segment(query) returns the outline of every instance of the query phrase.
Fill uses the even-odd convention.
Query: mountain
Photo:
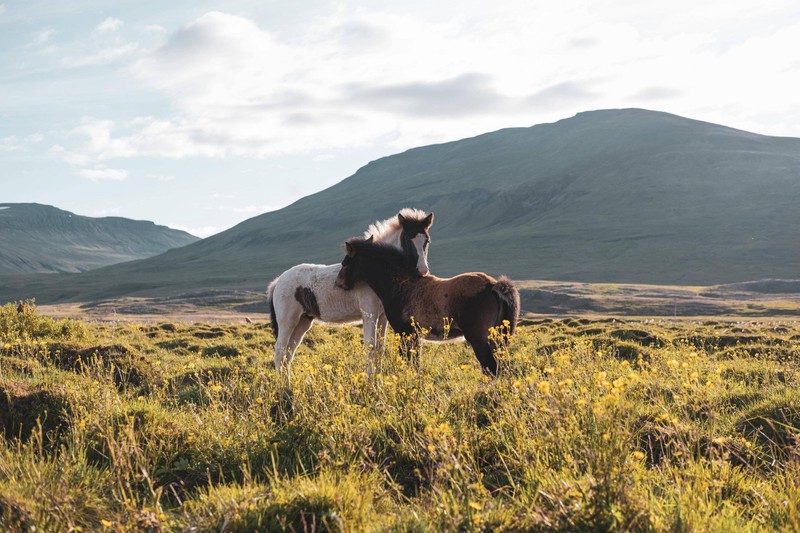
[[[521,279],[697,285],[740,282],[765,278],[794,279],[800,270],[800,139],[769,137],[659,112],[636,109],[588,111],[555,123],[499,131],[444,144],[421,147],[369,163],[346,180],[280,210],[257,216],[217,235],[158,256],[54,280],[35,277],[0,279],[0,300],[34,296],[43,301],[89,300],[125,294],[167,294],[203,288],[263,288],[272,277],[298,262],[340,262],[345,238],[361,233],[369,223],[411,206],[436,212],[430,256],[431,270],[442,277],[474,269]]]
[[[145,221],[136,221],[119,217],[92,218],[78,215],[50,206],[31,203],[0,203],[0,273],[32,273],[81,272],[113,264],[157,255],[169,249],[187,245],[200,239],[185,232],[172,229]]]

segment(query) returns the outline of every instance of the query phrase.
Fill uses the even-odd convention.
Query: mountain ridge
[[[28,278],[26,286],[57,300],[91,299],[128,294],[175,292],[203,287],[257,288],[290,266],[302,262],[334,263],[341,260],[341,244],[346,238],[362,233],[368,224],[408,206],[436,212],[430,256],[433,273],[444,276],[475,269],[520,279],[547,279],[567,281],[710,285],[768,278],[796,278],[800,255],[800,237],[791,229],[800,227],[800,138],[766,136],[661,112],[636,109],[587,111],[570,118],[526,128],[508,128],[457,141],[419,147],[372,161],[341,182],[297,201],[283,209],[256,216],[210,238],[148,259],[104,268],[68,280],[69,290],[56,291],[40,280]],[[11,289],[0,292],[0,297],[22,297]]]
[[[36,203],[0,203],[0,274],[82,272],[109,265],[160,254],[168,249],[196,242],[198,238],[185,232],[158,225],[150,221],[134,220],[116,216],[104,217],[88,217],[76,214],[57,207]]]

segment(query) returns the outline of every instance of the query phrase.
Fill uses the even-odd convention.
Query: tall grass
[[[0,524],[6,530],[275,531],[523,531],[535,530],[651,531],[791,531],[800,529],[800,448],[799,325],[761,324],[539,320],[523,326],[501,353],[501,376],[493,381],[481,375],[471,350],[462,344],[423,345],[415,362],[399,358],[393,337],[374,374],[368,376],[358,328],[313,327],[296,357],[290,379],[278,375],[271,366],[272,337],[265,325],[141,324],[58,322],[9,304],[0,311]]]

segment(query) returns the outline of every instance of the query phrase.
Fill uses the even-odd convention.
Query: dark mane
[[[384,261],[411,275],[415,275],[419,277],[414,264],[409,264],[406,254],[402,251],[388,244],[363,238],[352,238],[348,242],[361,254]]]

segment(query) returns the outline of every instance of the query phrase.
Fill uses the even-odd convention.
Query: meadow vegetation
[[[392,338],[375,375],[368,377],[359,327],[312,327],[294,362],[290,381],[280,377],[272,367],[272,336],[267,324],[92,323],[43,317],[33,306],[20,312],[13,304],[0,308],[0,524],[4,530],[36,531],[527,531],[531,530],[598,531],[800,531],[800,323],[589,319],[527,320],[501,356],[501,377],[492,381],[481,374],[470,348],[462,344],[423,345],[416,363],[395,356],[398,339]]]

